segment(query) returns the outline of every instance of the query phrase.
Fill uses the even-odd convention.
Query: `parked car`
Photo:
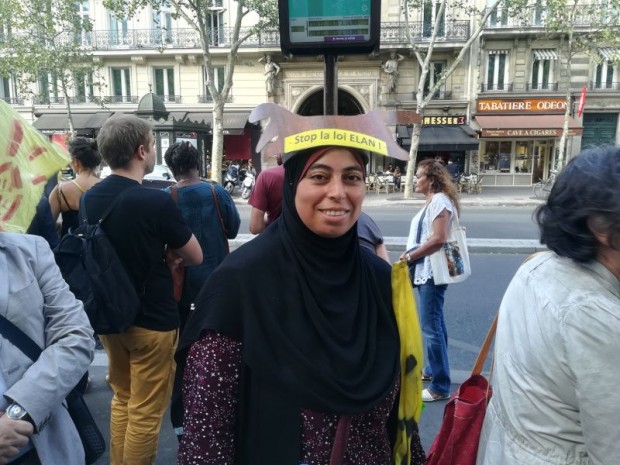
[[[165,188],[176,183],[176,181],[170,169],[166,165],[160,164],[162,165],[155,165],[153,172],[144,176],[142,185],[146,187],[156,188],[161,189]]]

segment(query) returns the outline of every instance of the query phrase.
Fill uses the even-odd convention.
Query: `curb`
[[[510,254],[529,254],[547,249],[537,240],[503,239],[467,238],[468,247],[469,253],[487,253]],[[384,237],[384,243],[388,251],[397,252],[403,252],[406,248],[407,237]],[[239,234],[236,238],[229,241],[230,250],[233,250],[250,241],[256,236],[249,234]]]

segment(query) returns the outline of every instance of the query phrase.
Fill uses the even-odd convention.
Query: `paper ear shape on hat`
[[[409,160],[409,154],[396,143],[393,133],[389,130],[388,125],[405,124],[421,124],[421,117],[414,111],[385,111],[376,109],[367,113],[353,116],[337,115],[303,116],[292,113],[283,107],[273,103],[265,103],[257,106],[250,114],[249,122],[254,123],[267,119],[271,120],[264,128],[256,147],[257,152],[262,151],[264,157],[268,158],[277,154],[293,152],[321,146],[344,146],[404,160]]]

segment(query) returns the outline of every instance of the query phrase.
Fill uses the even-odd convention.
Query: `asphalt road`
[[[471,238],[529,239],[539,239],[538,229],[531,216],[535,207],[531,206],[519,207],[515,206],[507,207],[467,206],[462,209],[461,216],[461,223],[467,227],[467,236]],[[385,237],[408,237],[411,220],[418,210],[418,206],[395,205],[383,206],[369,206],[364,208],[365,212],[371,216],[380,227]],[[251,207],[246,204],[237,204],[241,219],[240,234],[248,234],[249,215]]]
[[[473,274],[466,282],[450,286],[447,290],[445,308],[446,322],[449,334],[449,357],[453,382],[453,391],[466,378],[473,365],[480,346],[501,300],[503,294],[513,274],[526,255],[488,254],[473,254],[471,257]],[[105,357],[103,353],[99,353],[91,370],[91,384],[85,398],[107,440],[109,433],[109,414],[111,391],[105,382]],[[424,447],[428,449],[440,426],[445,402],[428,403],[422,415],[420,425],[421,435]],[[161,431],[156,465],[172,465],[176,463],[177,441],[172,429],[167,412]],[[109,463],[107,452],[96,464],[101,465]],[[394,252],[390,257],[395,260],[398,255]]]

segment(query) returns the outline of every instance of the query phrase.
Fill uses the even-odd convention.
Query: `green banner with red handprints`
[[[70,158],[64,149],[57,144],[51,142],[28,123],[11,107],[0,99],[0,231],[26,232],[35,214],[36,207],[43,193],[45,185],[48,179],[69,163]]]

